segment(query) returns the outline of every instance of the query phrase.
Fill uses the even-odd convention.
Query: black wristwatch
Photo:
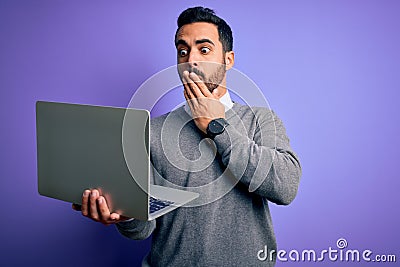
[[[225,130],[226,126],[230,125],[229,124],[224,118],[219,118],[211,121],[208,125],[206,130],[208,138],[214,139],[214,137],[218,135],[223,133]]]

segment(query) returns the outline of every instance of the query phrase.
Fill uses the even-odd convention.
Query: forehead
[[[177,40],[181,39],[184,40],[189,43],[189,42],[198,40],[203,39],[209,39],[215,43],[213,44],[217,44],[219,40],[219,36],[217,26],[211,23],[205,22],[194,22],[196,23],[187,24],[181,27],[178,32],[177,35]]]

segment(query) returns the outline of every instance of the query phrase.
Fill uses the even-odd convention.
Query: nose
[[[192,51],[194,50],[190,51],[188,57],[188,61],[187,61],[190,65],[191,66],[198,66],[199,57],[198,53],[195,52],[197,51]]]

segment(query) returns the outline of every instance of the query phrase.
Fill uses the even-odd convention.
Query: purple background
[[[318,251],[336,246],[336,239],[346,237],[350,249],[370,249],[377,254],[396,254],[400,262],[398,192],[400,187],[398,154],[400,130],[398,109],[400,82],[400,1],[329,0],[325,1],[220,1],[204,1],[200,3],[215,9],[233,27],[236,67],[255,81],[263,91],[271,106],[284,121],[293,147],[300,157],[304,170],[297,199],[288,207],[272,206],[272,214],[279,247],[288,251],[292,249],[314,249]],[[45,266],[138,266],[142,257],[149,249],[149,241],[132,241],[121,237],[113,227],[104,227],[88,220],[71,210],[70,204],[42,197],[37,194],[35,115],[35,100],[46,100],[117,106],[126,106],[138,86],[156,72],[175,63],[176,59],[173,38],[177,16],[184,8],[200,4],[193,1],[110,1],[22,0],[12,1],[0,0],[0,96],[1,102],[0,199],[3,210],[0,222],[0,252],[2,265]],[[158,112],[168,112],[168,101],[176,101],[176,95],[158,105]],[[307,263],[307,266],[343,266],[343,262],[326,262],[317,264]],[[279,263],[278,266],[303,266],[305,263]],[[387,263],[378,266],[397,266]],[[350,264],[360,266],[366,263]]]

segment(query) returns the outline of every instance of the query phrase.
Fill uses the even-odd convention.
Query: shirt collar
[[[232,101],[228,90],[226,90],[226,93],[221,97],[220,97],[219,101],[223,104],[225,108],[225,113],[233,107],[233,103]],[[186,104],[184,107],[185,111],[190,115],[191,115],[191,111],[188,105]]]

